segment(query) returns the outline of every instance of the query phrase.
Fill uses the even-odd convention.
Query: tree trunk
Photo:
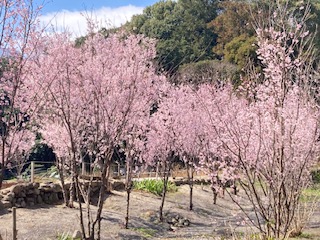
[[[108,181],[110,169],[110,161],[108,160],[108,162],[103,165],[101,176],[101,184],[99,193],[98,208],[97,212],[96,217],[91,226],[91,233],[89,237],[90,240],[92,239],[93,240],[95,235],[95,228],[96,224],[98,224],[97,233],[97,240],[100,240],[101,226],[100,224],[101,220],[101,215],[104,202],[104,196],[106,188],[106,184],[108,184]],[[111,159],[112,153],[113,152],[111,152],[108,159]]]
[[[72,172],[71,182],[70,185],[69,190],[69,194],[68,207],[73,208],[74,208],[74,201],[75,189],[75,185],[74,187],[75,181],[74,172]]]
[[[129,211],[130,197],[131,189],[127,189],[127,206],[126,211],[125,224],[125,228],[128,229],[129,217]]]
[[[189,203],[189,210],[192,211],[193,209],[193,180],[194,170],[193,166],[188,164],[187,166],[188,170],[187,168],[188,176],[188,181],[190,190]]]
[[[5,140],[6,139],[2,138],[2,144],[1,155],[2,153],[0,167],[1,167],[0,178],[0,189],[2,188],[2,184],[4,179],[5,171]]]
[[[213,188],[212,187],[213,195],[213,202],[215,206],[217,202],[217,195],[218,195],[217,191]]]
[[[68,207],[68,198],[67,196],[65,183],[64,178],[64,162],[63,158],[57,159],[58,163],[57,162],[57,167],[59,175],[59,177],[61,185],[63,197],[65,206]]]
[[[233,185],[233,189],[234,195],[237,195],[238,190],[236,184],[236,180],[234,180]]]
[[[80,215],[80,226],[82,234],[82,238],[85,239],[86,239],[86,234],[84,224],[84,223],[83,219],[84,221],[82,206],[80,192],[79,187],[80,189],[78,175],[77,173],[75,176],[75,185],[76,195],[78,200]]]
[[[170,164],[165,163],[164,169],[163,182],[163,188],[161,202],[159,214],[159,219],[162,223],[163,221],[163,211],[164,203],[166,195],[167,189],[168,180],[170,173],[171,164],[169,163]],[[167,166],[168,165],[170,166]]]
[[[1,167],[0,174],[0,190],[2,187],[2,185],[4,177],[3,178],[4,174],[4,166],[1,162],[0,164],[0,169]]]
[[[127,201],[126,213],[125,222],[125,228],[128,229],[129,217],[129,212],[130,198],[130,194],[132,189],[132,158],[129,156],[131,159],[127,159],[126,168],[126,183]]]

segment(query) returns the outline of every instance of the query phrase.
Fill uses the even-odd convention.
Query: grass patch
[[[311,234],[307,233],[301,233],[299,236],[291,238],[288,239],[292,240],[307,239],[317,239],[319,238],[315,238],[315,236]]]
[[[304,190],[303,191],[301,197],[301,201],[306,202],[313,201],[317,200],[318,202],[320,199],[320,184],[316,184]]]
[[[72,238],[72,237],[69,233],[65,233],[65,232],[61,234],[58,234],[57,239],[58,240],[82,240],[79,238],[74,238],[76,239]]]
[[[152,179],[145,179],[141,181],[134,181],[133,183],[134,189],[139,190],[140,190],[152,193],[158,196],[161,196],[163,191],[163,182],[162,180]],[[167,188],[167,192],[175,192],[177,191],[177,187],[174,183],[170,182],[168,182]]]
[[[141,234],[143,237],[148,238],[154,237],[157,232],[156,230],[148,228],[144,228],[140,227],[142,228],[135,228],[131,229]]]

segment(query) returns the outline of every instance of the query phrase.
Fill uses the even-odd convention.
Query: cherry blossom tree
[[[6,162],[12,164],[11,168],[14,167],[17,172],[17,176],[21,178],[22,171],[28,159],[31,152],[32,146],[34,145],[36,136],[34,132],[33,132],[28,129],[23,129],[14,134],[10,135],[7,140],[7,145],[5,154]]]
[[[196,98],[192,89],[187,86],[181,86],[177,87],[173,86],[169,86],[159,102],[157,111],[150,117],[150,129],[147,133],[146,138],[147,142],[146,144],[145,157],[147,164],[161,166],[163,174],[163,186],[162,199],[160,207],[160,221],[163,221],[163,210],[169,178],[172,168],[172,164],[178,160],[184,160],[188,168],[188,172],[190,191],[190,202],[189,207],[192,211],[192,202],[193,176],[199,150],[201,148],[200,141],[201,124],[195,102]]]
[[[144,86],[149,88],[145,88],[145,92],[143,94],[136,96],[139,102],[140,106],[137,110],[134,115],[131,116],[124,133],[122,137],[122,144],[120,144],[120,149],[125,155],[125,176],[126,174],[125,183],[125,187],[127,194],[127,202],[125,222],[125,228],[129,228],[129,218],[130,198],[130,194],[132,190],[133,184],[132,179],[134,174],[136,174],[139,169],[138,165],[143,166],[149,165],[144,161],[142,157],[143,155],[142,151],[145,151],[146,137],[148,133],[150,126],[150,117],[152,113],[154,106],[158,102],[160,97],[168,86],[167,87],[168,83],[162,80],[157,83],[156,82],[151,86]]]
[[[6,153],[13,151],[5,149],[12,145],[8,142],[8,137],[13,141],[17,141],[19,136],[14,140],[16,134],[19,135],[21,128],[26,128],[31,123],[30,119],[42,98],[41,92],[37,91],[37,87],[33,85],[29,73],[30,69],[27,64],[35,57],[36,52],[35,50],[39,44],[41,32],[38,22],[38,17],[40,8],[35,6],[32,0],[8,0],[0,2],[0,57],[1,61],[0,68],[0,87],[1,145],[1,161],[0,166],[1,170],[0,179],[0,189],[3,180],[6,161],[7,161]]]
[[[66,174],[71,168],[72,163],[71,160],[71,149],[69,136],[67,132],[66,133],[66,128],[59,124],[55,122],[47,121],[42,127],[40,130],[43,139],[42,141],[52,148],[55,154],[56,159],[56,163],[59,174],[59,178],[61,182],[63,196],[65,205],[69,207],[70,199],[71,197],[66,188],[66,181],[65,183]],[[69,192],[71,192],[70,190],[69,188]]]
[[[35,80],[35,84],[42,85],[41,91],[46,92],[46,100],[41,107],[41,112],[38,113],[38,120],[42,123],[43,127],[42,131],[48,143],[54,149],[58,159],[65,161],[63,165],[58,160],[58,168],[62,167],[65,163],[69,168],[71,176],[70,191],[68,205],[72,208],[75,194],[75,183],[77,175],[77,166],[81,159],[79,158],[81,139],[81,135],[80,131],[83,126],[84,118],[84,102],[81,102],[81,94],[82,87],[77,74],[79,73],[78,68],[81,64],[81,60],[78,55],[80,51],[74,47],[74,42],[68,38],[71,36],[65,33],[62,34],[55,34],[44,39],[41,47],[42,53],[38,57],[34,59],[32,73]],[[61,130],[57,129],[56,130],[51,127],[62,128]],[[63,136],[65,134],[68,136]]]
[[[243,99],[240,92],[231,94],[229,99],[219,104],[214,103],[216,111],[211,112],[210,124],[212,131],[217,137],[217,142],[211,141],[210,148],[212,152],[223,158],[228,157],[238,167],[236,176],[240,178],[238,183],[254,208],[256,219],[248,218],[266,238],[284,238],[300,232],[293,224],[298,215],[299,201],[302,191],[308,185],[310,178],[310,169],[314,163],[319,152],[319,130],[318,125],[319,113],[314,98],[310,97],[314,84],[314,78],[312,66],[312,48],[309,41],[308,34],[305,30],[305,18],[296,18],[285,9],[278,7],[268,21],[263,21],[262,28],[257,27],[258,43],[258,55],[263,67],[262,74],[251,76],[263,80],[261,84],[249,89],[251,98]],[[233,197],[238,206],[247,214],[246,210],[242,207],[238,199]]]
[[[193,210],[193,187],[194,175],[196,170],[199,166],[199,157],[203,147],[203,140],[205,132],[202,115],[203,115],[202,108],[198,108],[199,106],[199,98],[195,95],[195,90],[188,86],[179,86],[175,91],[175,96],[176,100],[170,102],[173,115],[176,119],[174,127],[176,132],[178,136],[177,141],[181,147],[177,150],[181,159],[183,160],[186,166],[187,170],[188,183],[190,188],[189,201],[189,210]]]
[[[120,144],[132,130],[132,126],[138,121],[144,122],[143,116],[150,111],[151,104],[158,90],[166,78],[156,74],[151,61],[155,55],[154,41],[139,35],[127,35],[123,33],[108,36],[107,38],[103,35],[94,31],[94,24],[89,22],[89,32],[86,41],[81,45],[76,47],[67,34],[56,34],[47,39],[47,48],[44,48],[43,54],[37,60],[38,64],[37,79],[45,80],[43,86],[49,88],[47,96],[47,104],[44,108],[41,116],[43,122],[53,123],[65,129],[57,134],[62,133],[68,135],[62,138],[67,141],[54,141],[52,148],[57,149],[70,150],[71,172],[75,182],[76,195],[79,201],[80,211],[81,228],[84,239],[100,239],[100,224],[105,192],[107,184],[114,147]],[[96,214],[93,216],[87,200],[87,226],[85,230],[84,222],[85,217],[82,212],[81,196],[83,183],[76,170],[77,166],[84,151],[95,160],[93,164],[100,170],[101,180]],[[52,131],[46,134],[56,134]],[[60,145],[67,145],[67,148]]]
[[[211,181],[211,188],[213,192],[213,203],[216,204],[218,194],[223,194],[227,186],[232,185],[235,190],[235,182],[238,178],[237,168],[238,168],[237,164],[234,160],[230,158],[230,154],[226,151],[224,141],[224,132],[229,128],[224,126],[224,123],[237,116],[242,110],[246,109],[247,104],[247,100],[242,98],[238,98],[230,84],[227,83],[221,86],[215,85],[210,85],[206,84],[200,86],[196,93],[199,99],[197,102],[197,108],[202,110],[200,120],[202,124],[201,145],[202,146],[199,155],[199,162],[198,169],[206,173]]]
[[[126,211],[125,224],[125,228],[129,229],[129,220],[130,200],[130,196],[133,186],[133,174],[137,174],[138,169],[138,165],[143,165],[144,163],[141,158],[141,149],[143,149],[145,135],[146,135],[147,125],[140,126],[142,125],[135,125],[128,131],[123,143],[121,149],[125,154],[125,189],[127,193],[127,202]],[[149,118],[150,113],[146,113],[144,117]],[[139,122],[145,124],[149,121],[147,119],[144,121]]]

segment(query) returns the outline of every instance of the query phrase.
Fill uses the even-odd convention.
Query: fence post
[[[86,168],[85,163],[86,162],[82,161],[82,174],[83,176],[86,175]]]
[[[34,183],[34,161],[31,161],[31,183]]]
[[[16,207],[14,207],[12,208],[13,220],[13,240],[17,240],[17,236],[16,221]]]

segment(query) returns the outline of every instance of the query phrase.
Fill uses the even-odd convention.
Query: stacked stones
[[[18,207],[24,208],[28,206],[30,207],[35,205],[44,203],[49,204],[59,203],[58,202],[63,199],[62,189],[60,185],[52,182],[46,183],[27,183],[19,184],[9,187],[11,188],[4,189],[0,191],[0,201],[3,208]]]
[[[181,216],[177,215],[175,216],[168,216],[167,219],[167,223],[170,224],[170,230],[174,231],[178,229],[179,228],[188,227],[190,224],[190,220]]]

